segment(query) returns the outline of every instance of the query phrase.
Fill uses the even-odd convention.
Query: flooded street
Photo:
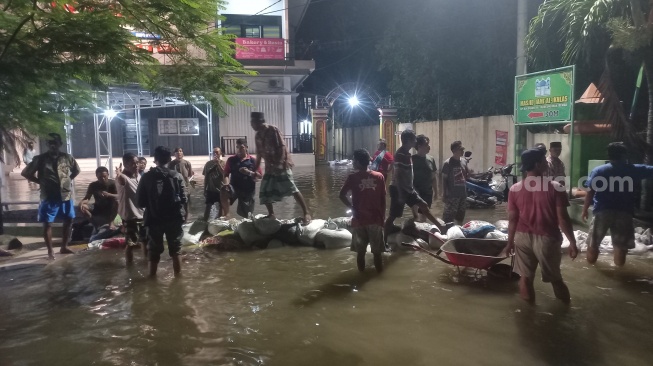
[[[571,307],[554,300],[550,286],[536,280],[537,306],[531,306],[518,299],[516,282],[459,275],[455,269],[422,253],[385,255],[386,272],[376,275],[368,255],[368,269],[363,275],[356,270],[355,255],[347,249],[284,248],[229,254],[185,248],[181,278],[173,278],[170,258],[164,254],[157,281],[147,279],[146,261],[137,256],[135,267],[126,270],[122,251],[84,251],[41,269],[0,272],[0,366],[11,365],[436,365],[650,365],[653,354],[649,341],[653,335],[653,259],[629,255],[625,269],[612,268],[610,256],[601,256],[596,266],[589,266],[584,260],[563,258],[562,271],[572,294]],[[338,192],[349,170],[345,167],[295,168],[295,179],[316,218],[345,216],[345,208],[338,199]],[[504,206],[493,210],[468,210],[467,219],[483,219],[491,222],[505,218]],[[274,207],[279,218],[299,216],[302,212],[290,197]],[[203,202],[199,188],[193,192],[193,216],[201,215]],[[78,180],[76,196],[81,197],[91,177],[86,175]],[[38,193],[31,192],[13,200],[38,199]],[[442,207],[440,201],[433,212],[441,217]],[[264,206],[257,206],[257,213],[264,212]]]

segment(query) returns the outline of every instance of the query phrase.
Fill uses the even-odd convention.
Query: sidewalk
[[[58,253],[60,241],[55,241],[53,245],[55,254],[55,259],[51,261],[48,257],[47,249],[42,237],[22,237],[18,239],[24,244],[21,250],[9,250],[14,256],[0,257],[0,274],[6,271],[25,269],[31,269],[42,268],[50,264],[55,263],[73,255],[63,255]],[[87,249],[87,244],[81,244],[79,245],[70,245],[69,248],[75,252]]]

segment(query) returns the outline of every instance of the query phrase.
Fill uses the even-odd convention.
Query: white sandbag
[[[184,246],[195,245],[199,244],[200,240],[201,237],[203,232],[200,232],[195,234],[191,234],[188,232],[184,232],[184,234],[181,241],[183,247]]]
[[[264,215],[257,215],[253,220],[253,221],[258,232],[263,235],[272,235],[278,231],[281,228],[282,222],[276,219],[269,218]]]
[[[580,230],[576,230],[575,232],[574,230],[574,236],[576,240],[578,250],[582,252],[587,250],[587,243],[588,233],[585,232]],[[563,234],[563,241],[561,247],[563,249],[568,249],[570,245],[570,243],[568,239]]]
[[[328,228],[333,229],[345,229],[350,230],[351,228],[351,224],[352,218],[350,217],[339,217],[337,218],[330,218],[327,222]],[[335,228],[330,226],[329,223],[331,223],[335,224]]]
[[[347,248],[351,246],[352,239],[352,235],[349,231],[345,229],[341,229],[333,230],[324,228],[320,230],[315,237],[315,247],[323,247],[326,249],[334,249]]]
[[[631,249],[628,250],[628,254],[635,255],[640,255],[644,254],[649,251],[648,250],[647,246],[645,244],[636,242],[635,244],[635,248]]]
[[[509,221],[507,220],[499,220],[493,225],[497,228],[495,229],[505,233],[509,232],[508,231]]]
[[[422,222],[416,222],[415,225],[418,230],[430,232],[440,232],[440,231],[437,226],[434,225],[430,223]]]
[[[508,234],[502,232],[498,230],[496,230],[489,233],[485,236],[485,239],[506,240],[508,240]]]
[[[245,219],[239,223],[237,228],[237,232],[245,244],[249,245],[253,245],[257,243],[266,242],[269,238],[269,236],[263,235],[257,231],[255,224],[250,219]]]
[[[465,238],[465,236],[462,231],[460,227],[456,225],[453,225],[447,232],[447,236],[449,240],[451,240],[461,238]]]
[[[213,220],[209,221],[208,226],[208,230],[211,235],[216,235],[223,231],[232,229],[231,228],[231,226],[230,222],[222,220],[216,219],[217,220]]]
[[[440,249],[440,248],[448,239],[448,237],[438,232],[436,232],[432,234],[434,235],[429,235],[429,240],[428,244],[430,248],[435,250]]]
[[[96,240],[89,243],[87,247],[89,249],[101,249],[102,247],[102,243],[103,243],[105,239],[98,239],[100,240]]]
[[[277,239],[273,239],[271,240],[270,240],[267,246],[267,249],[275,249],[280,248],[284,246],[283,242]]]
[[[307,225],[300,225],[299,230],[300,231],[299,236],[299,240],[303,245],[310,246],[314,246],[315,238],[317,234],[324,226],[327,221],[319,219],[314,219]]]

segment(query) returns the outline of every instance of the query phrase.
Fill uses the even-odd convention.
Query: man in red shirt
[[[515,269],[521,276],[519,284],[521,298],[532,303],[535,298],[533,283],[538,263],[541,267],[543,282],[551,282],[556,297],[565,302],[571,301],[569,291],[562,278],[560,269],[561,259],[562,230],[570,242],[569,255],[574,260],[578,253],[571,220],[567,211],[569,203],[564,187],[548,178],[544,178],[549,168],[545,157],[546,152],[540,149],[528,149],[521,154],[522,168],[527,174],[525,179],[511,187],[508,201],[509,233],[507,251],[510,252],[514,249],[516,256]]]
[[[387,150],[387,144],[385,139],[380,139],[377,147],[377,151],[374,155],[371,160],[370,170],[375,171],[381,173],[386,181],[389,173],[391,172],[393,166],[394,158],[392,154]]]
[[[368,165],[370,161],[370,156],[368,151],[364,149],[359,149],[354,152],[353,167],[358,171],[349,175],[340,192],[340,199],[347,207],[351,208],[353,213],[352,224],[353,236],[351,250],[357,252],[357,265],[360,272],[365,270],[365,256],[368,243],[374,256],[374,264],[378,273],[383,271],[382,254],[385,250],[385,244],[383,238],[383,227],[385,215],[386,197],[385,180],[382,174],[368,170]],[[352,195],[351,202],[347,196],[350,191]]]

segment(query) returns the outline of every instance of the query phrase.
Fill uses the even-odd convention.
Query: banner
[[[521,124],[551,122],[568,122],[572,121],[574,81],[574,68],[571,66],[563,68],[532,74],[517,76],[515,80],[515,124]]]
[[[236,44],[237,44],[243,47],[237,47],[236,52],[236,59],[244,60],[251,59],[255,59],[259,60],[263,59],[268,60],[285,60],[285,50],[284,39],[268,38],[236,38]]]
[[[502,166],[506,165],[507,161],[508,147],[508,131],[502,131],[496,130],[496,141],[495,160],[495,164]]]
[[[317,162],[327,162],[327,144],[326,123],[324,119],[320,119],[315,122],[315,144],[316,148],[315,153]]]

